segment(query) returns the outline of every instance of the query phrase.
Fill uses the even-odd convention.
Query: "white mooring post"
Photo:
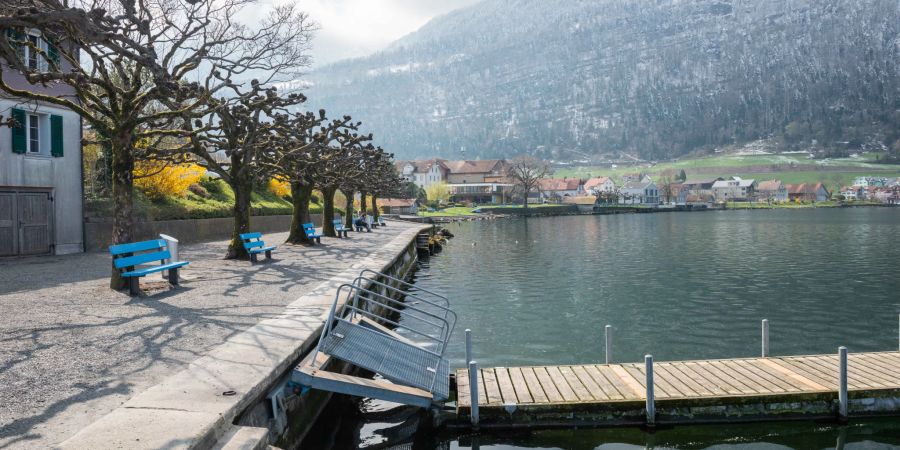
[[[612,329],[611,325],[605,325],[605,362],[607,365],[612,363],[612,344],[611,340],[612,336]]]
[[[472,361],[473,357],[472,352],[471,329],[465,329],[465,356],[467,364]]]
[[[645,355],[646,375],[646,422],[647,426],[651,427],[655,426],[655,405],[654,392],[653,359],[652,355]]]
[[[839,359],[840,363],[839,370],[839,420],[846,421],[848,417],[848,383],[847,379],[848,375],[847,364],[847,348],[842,345],[839,349]]]
[[[478,389],[478,378],[477,361],[471,361],[468,363],[469,371],[470,399],[471,403],[471,422],[473,427],[477,428],[479,422]]]
[[[769,326],[768,319],[762,319],[762,347],[761,354],[763,358],[769,357]]]

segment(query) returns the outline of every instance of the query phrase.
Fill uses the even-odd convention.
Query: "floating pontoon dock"
[[[834,355],[795,356],[667,362],[653,363],[651,356],[643,363],[477,368],[477,407],[473,418],[471,379],[469,369],[456,370],[458,397],[457,412],[460,422],[486,427],[523,427],[547,425],[654,425],[658,423],[707,423],[731,421],[779,420],[802,418],[827,418],[844,419],[852,415],[900,415],[900,352],[858,353],[848,355],[844,348]],[[842,379],[846,383],[842,395]]]

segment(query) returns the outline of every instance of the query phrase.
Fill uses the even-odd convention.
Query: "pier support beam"
[[[605,325],[605,362],[607,365],[612,363],[612,340],[611,342],[612,334],[612,329],[611,325]]]
[[[764,359],[769,356],[769,326],[768,319],[763,319],[761,327],[762,327],[762,344],[761,355]]]
[[[468,363],[469,371],[469,378],[471,409],[471,423],[473,427],[477,429],[479,424],[478,383],[478,376],[477,361],[471,361]]]
[[[847,348],[843,346],[838,348],[839,358],[839,390],[838,394],[839,400],[839,406],[838,417],[839,421],[844,422],[848,421],[848,387],[847,352]]]
[[[652,355],[645,355],[646,377],[646,425],[649,427],[654,427],[656,422],[655,417],[654,379],[653,370],[653,359]]]

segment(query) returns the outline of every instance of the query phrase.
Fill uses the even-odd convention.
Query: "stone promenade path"
[[[103,252],[53,257],[0,259],[0,448],[46,448],[62,442],[131,398],[176,372],[232,336],[262,321],[281,314],[287,305],[346,268],[372,254],[402,232],[421,225],[393,222],[370,233],[351,233],[349,239],[323,238],[323,245],[311,247],[283,245],[287,232],[263,236],[267,243],[279,244],[272,261],[250,262],[222,260],[227,241],[182,246],[181,259],[192,262],[182,273],[182,286],[168,289],[158,274],[143,278],[142,286],[151,286],[149,295],[134,298],[108,288],[110,257]]]

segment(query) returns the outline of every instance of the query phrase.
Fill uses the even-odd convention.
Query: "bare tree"
[[[267,73],[266,82],[273,81],[297,63],[305,63],[309,20],[291,5],[278,7],[255,31],[234,21],[244,7],[256,3],[252,0],[0,0],[0,28],[13,31],[0,34],[0,55],[8,65],[0,67],[0,89],[8,95],[67,108],[79,114],[94,130],[111,159],[112,194],[115,204],[112,243],[133,241],[133,171],[136,159],[142,157],[138,142],[163,136],[183,137],[186,130],[181,124],[185,116],[199,115],[219,86],[201,88],[202,71],[209,70],[208,78],[219,67],[228,67],[232,76],[253,73]],[[71,93],[51,96],[46,89],[22,89],[9,82],[13,72],[20,72],[32,86],[65,85]],[[37,45],[25,35],[28,30],[38,30],[49,45]],[[24,47],[44,63],[32,64],[20,57]],[[125,283],[113,269],[111,287],[120,289]]]
[[[528,209],[528,196],[534,189],[539,187],[540,181],[552,173],[550,165],[546,162],[529,155],[523,155],[510,160],[506,169],[506,176],[515,184],[516,188],[523,196],[523,207]]]

